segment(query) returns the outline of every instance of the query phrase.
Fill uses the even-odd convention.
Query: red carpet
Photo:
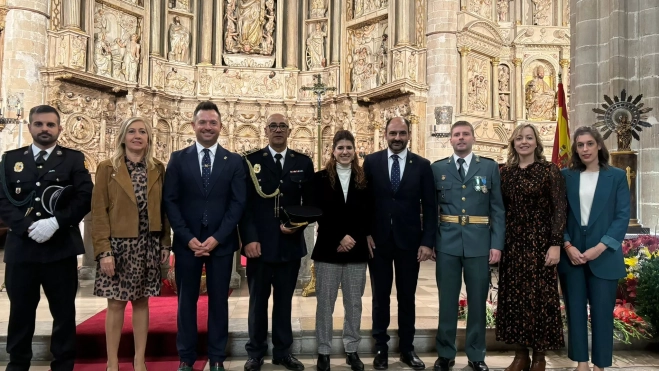
[[[148,371],[175,371],[179,364],[177,357],[163,357],[155,359],[151,359],[147,357],[147,361],[146,364]],[[73,371],[104,371],[106,366],[104,359],[97,362],[83,360],[79,361],[77,360]],[[126,360],[125,362],[121,361],[119,369],[121,371],[133,371],[132,360]],[[203,371],[207,361],[205,358],[199,360],[194,364],[193,369],[195,371]]]

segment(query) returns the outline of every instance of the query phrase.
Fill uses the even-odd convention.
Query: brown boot
[[[545,371],[546,366],[545,353],[546,352],[540,352],[534,351],[533,354],[533,358],[531,366],[530,371]]]
[[[505,369],[505,371],[528,371],[531,364],[531,360],[529,356],[529,351],[525,348],[523,349],[518,349],[515,353],[515,357],[510,366]]]

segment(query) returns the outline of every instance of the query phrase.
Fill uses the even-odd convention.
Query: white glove
[[[58,222],[55,217],[50,217],[52,218],[38,220],[34,223],[28,228],[29,234],[28,236],[37,242],[42,243],[50,239],[59,228]]]

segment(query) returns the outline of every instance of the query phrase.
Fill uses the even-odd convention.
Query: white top
[[[465,177],[468,173],[469,168],[473,157],[473,151],[466,156],[464,158],[465,162],[463,165]],[[454,155],[453,156],[456,168],[459,171],[460,164],[458,163],[458,159],[462,158],[461,157],[454,153]]]
[[[37,145],[32,144],[31,147],[35,161],[38,156],[40,151],[42,151],[41,149],[36,146]],[[45,156],[44,154],[44,161],[46,161],[47,160],[57,144],[52,144],[54,145],[49,148],[45,149],[46,153],[47,152]]]
[[[599,171],[597,172],[580,172],[580,179],[579,196],[580,200],[581,222],[581,226],[588,226],[589,218],[592,206],[599,175]]]
[[[268,148],[276,164],[277,161],[278,160],[273,157],[278,153],[280,153],[282,156],[281,160],[280,160],[282,168],[283,169],[284,164],[286,156],[287,151],[287,147],[284,151],[280,152],[275,151],[271,146],[268,146]]]
[[[406,159],[408,153],[408,149],[406,147],[402,152],[398,153],[399,158],[398,160],[400,169],[400,173],[401,181],[403,176],[405,167]],[[390,179],[391,179],[391,171],[393,163],[392,155],[393,157],[394,153],[390,150],[392,149],[387,149],[388,153],[388,167]]]
[[[200,168],[200,172],[203,172],[202,165],[204,154],[203,149],[204,151],[205,147],[197,142],[196,143],[196,148],[198,152],[198,159]],[[214,145],[208,148],[210,151],[210,155],[209,153],[211,164],[211,170],[212,172],[212,167],[214,163],[215,156],[218,146],[217,142]]]
[[[351,165],[343,165],[337,162],[336,170],[340,181],[344,196],[344,201],[347,201],[347,197],[349,185],[351,174]]]

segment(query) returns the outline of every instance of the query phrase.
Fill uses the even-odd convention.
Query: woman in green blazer
[[[568,209],[564,246],[558,268],[560,281],[566,308],[568,323],[568,357],[578,363],[577,371],[588,371],[588,317],[587,304],[589,304],[592,333],[592,361],[595,371],[611,366],[613,345],[613,310],[615,305],[618,280],[626,275],[621,245],[626,233],[630,216],[630,195],[625,172],[608,164],[609,155],[599,131],[591,127],[580,127],[575,131],[570,167],[562,171],[566,181]]]

